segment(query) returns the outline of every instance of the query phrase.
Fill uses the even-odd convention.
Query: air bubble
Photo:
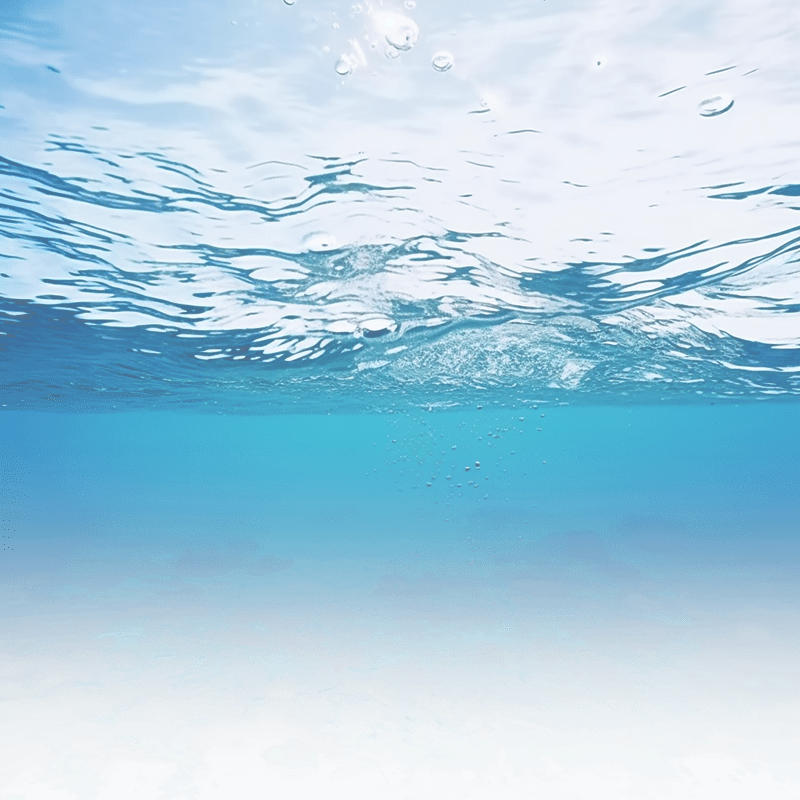
[[[413,9],[417,6],[415,0],[405,0],[404,6],[408,9]]]
[[[386,49],[385,53],[386,57],[392,59],[396,59],[400,54],[400,50],[399,50],[393,46],[389,45]]]
[[[441,51],[433,56],[431,64],[434,70],[438,72],[446,72],[453,66],[454,60],[452,54],[446,51]]]
[[[707,117],[711,117],[723,114],[733,106],[734,102],[733,98],[728,93],[715,96],[703,100],[698,106],[698,110],[701,116]]]
[[[386,21],[386,30],[385,38],[389,44],[401,51],[408,51],[416,44],[419,36],[419,29],[417,25],[413,20],[403,17],[389,17]]]
[[[480,468],[481,464],[480,461],[475,461],[475,466],[476,468]]]
[[[362,6],[357,3],[353,5],[351,10],[355,13],[360,13],[362,10]]]
[[[470,471],[470,466],[466,466],[465,469],[466,472]]]
[[[344,76],[351,74],[353,72],[354,66],[351,59],[347,55],[342,55],[337,61],[335,65],[335,70],[339,75]]]
[[[284,3],[289,6],[290,6],[294,5],[296,0],[284,0]]]

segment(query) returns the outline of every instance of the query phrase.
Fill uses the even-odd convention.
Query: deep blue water
[[[651,4],[594,2],[341,3],[312,0],[65,3],[0,2],[0,529],[0,800],[193,800],[336,797],[594,800],[615,798],[765,800],[800,796],[800,629],[800,307],[797,143],[799,17],[791,0]]]

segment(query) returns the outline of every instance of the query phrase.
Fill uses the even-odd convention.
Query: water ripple
[[[0,165],[0,383],[6,405],[59,402],[102,406],[162,402],[322,408],[342,403],[465,402],[474,397],[739,397],[796,396],[800,390],[800,232],[795,147],[789,128],[797,75],[795,35],[780,31],[785,0],[768,0],[760,39],[735,15],[718,14],[700,39],[686,34],[687,68],[666,72],[662,31],[670,13],[641,8],[636,26],[623,21],[602,48],[616,58],[584,52],[595,11],[539,10],[517,3],[481,20],[482,39],[464,26],[447,73],[436,72],[422,43],[454,24],[431,11],[416,45],[394,60],[369,52],[369,41],[384,43],[381,18],[359,13],[326,32],[303,9],[260,8],[222,37],[218,7],[205,3],[196,20],[176,20],[152,2],[153,30],[135,41],[111,18],[106,36],[120,38],[113,69],[98,66],[85,48],[81,7],[71,2],[73,20],[57,9],[29,21],[22,6],[0,26],[0,71],[4,79]],[[765,64],[730,64],[722,44],[751,34]],[[333,55],[362,40],[357,71],[338,77]],[[735,95],[730,112],[702,116],[698,102]],[[269,19],[276,39],[267,50],[246,29]],[[177,51],[162,47],[176,25],[189,26]],[[315,43],[287,35],[303,20]],[[189,46],[205,41],[208,53]]]
[[[536,268],[536,260],[507,262],[490,258],[491,250],[521,242],[505,233],[446,230],[393,242],[325,246],[325,239],[290,250],[202,241],[168,242],[142,238],[143,216],[202,214],[208,226],[245,214],[271,224],[312,212],[321,197],[360,195],[365,203],[381,202],[394,193],[413,193],[414,185],[376,185],[360,180],[353,170],[369,160],[332,160],[298,180],[306,191],[261,201],[218,191],[197,170],[149,152],[137,156],[187,180],[192,187],[163,184],[143,192],[131,174],[128,192],[113,192],[4,158],[0,162],[7,181],[0,223],[3,240],[2,319],[6,398],[59,397],[87,402],[86,396],[111,392],[119,401],[159,397],[186,402],[194,393],[231,385],[259,396],[267,384],[274,397],[308,383],[329,387],[351,382],[372,394],[424,386],[427,395],[469,393],[495,387],[538,392],[580,390],[591,393],[702,387],[712,395],[798,392],[798,300],[800,227],[716,244],[701,242],[631,260],[567,262],[555,270]],[[725,330],[725,321],[744,315],[774,334],[766,340]],[[69,216],[43,204],[40,195],[71,200],[73,212],[88,205],[92,221]],[[102,159],[96,149],[64,148]],[[133,212],[123,220],[111,212]]]

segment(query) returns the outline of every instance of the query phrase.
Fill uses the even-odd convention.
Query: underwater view
[[[0,0],[0,800],[376,800],[800,799],[800,58],[800,7],[795,0],[461,0]]]

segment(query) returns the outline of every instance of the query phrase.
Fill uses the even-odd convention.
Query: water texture
[[[7,9],[0,26],[3,84],[0,114],[3,385],[8,408],[58,401],[73,408],[102,406],[109,392],[126,404],[223,402],[227,390],[243,408],[297,399],[311,379],[326,397],[381,403],[399,395],[451,403],[490,389],[599,397],[796,396],[800,372],[796,138],[798,13],[794,3],[774,1],[761,6],[755,30],[748,3],[642,6],[596,3],[426,6],[251,3],[91,7],[75,3]],[[354,66],[344,77],[334,67],[340,49]],[[392,36],[403,46],[386,58]]]
[[[794,0],[503,0],[499,2],[280,0],[0,0],[0,800],[446,800],[783,800],[800,797],[800,491],[800,139],[800,5]]]

